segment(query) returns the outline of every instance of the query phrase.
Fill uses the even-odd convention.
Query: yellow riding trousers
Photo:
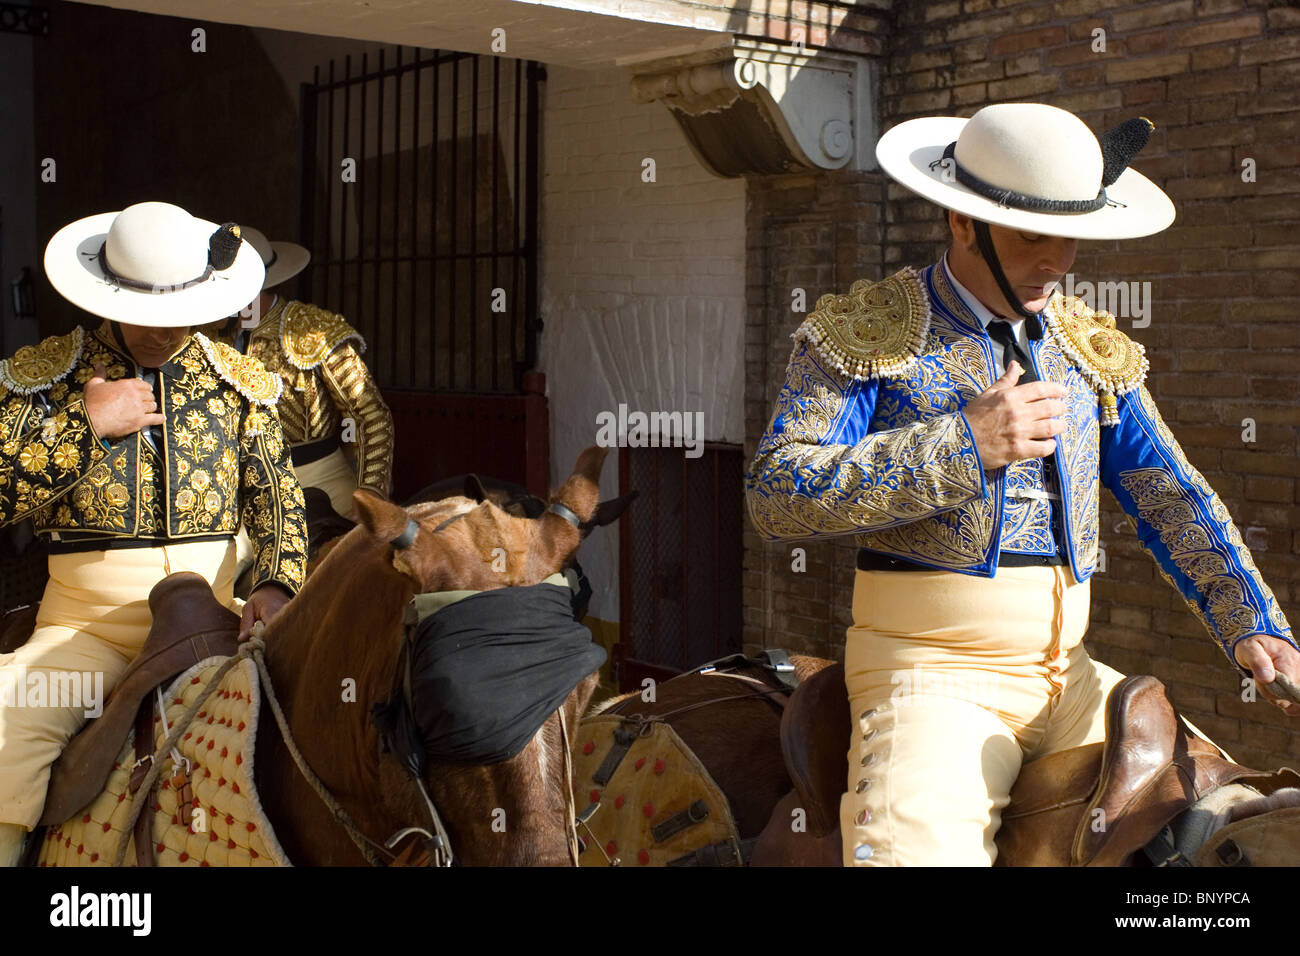
[[[1089,583],[1076,583],[1068,566],[999,568],[994,579],[948,572],[857,571],[853,601],[853,622],[846,636],[845,670],[852,717],[848,789],[841,802],[841,828],[845,865],[991,865],[996,858],[995,835],[1022,763],[1051,753],[1104,739],[1104,707],[1107,695],[1123,675],[1089,657],[1082,644],[1089,618]]]
[[[0,654],[0,822],[34,828],[41,815],[51,766],[73,735],[93,716],[147,638],[152,620],[147,601],[150,589],[169,573],[193,570],[209,581],[219,602],[239,612],[243,605],[233,598],[235,548],[232,539],[170,545],[50,555],[49,576],[32,635],[26,644],[9,654]]]
[[[318,460],[293,467],[301,486],[319,488],[328,494],[332,507],[342,516],[350,518],[353,506],[352,493],[358,489],[357,477],[341,448],[336,448],[332,453]]]

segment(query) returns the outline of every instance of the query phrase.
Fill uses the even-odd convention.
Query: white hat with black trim
[[[262,260],[267,272],[262,289],[272,288],[284,282],[301,272],[310,263],[311,253],[304,247],[295,243],[283,241],[271,241],[259,230],[250,226],[243,226],[240,231],[244,239],[254,246]]]
[[[259,293],[266,273],[261,258],[234,223],[219,224],[195,217],[181,207],[161,202],[144,202],[113,212],[83,218],[61,228],[47,244],[43,266],[52,285],[68,301],[90,313],[127,324],[155,327],[200,326],[229,316],[244,308]]]
[[[885,133],[876,146],[876,156],[885,172],[902,185],[937,204],[980,221],[1032,233],[1080,239],[1123,239],[1149,235],[1167,228],[1175,218],[1174,204],[1158,186],[1127,165],[1147,141],[1154,125],[1145,118],[1130,119],[1098,138],[1081,119],[1066,110],[1040,103],[1013,103],[985,106],[972,117],[925,117],[902,122]]]

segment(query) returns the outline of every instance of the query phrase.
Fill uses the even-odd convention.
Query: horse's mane
[[[332,659],[350,666],[350,675],[360,679],[365,666],[399,629],[402,610],[413,589],[410,580],[385,561],[386,547],[375,541],[364,526],[357,526],[340,539],[307,579],[296,598],[288,603],[264,631],[268,662],[300,672],[311,658],[312,665],[327,665]],[[379,654],[379,658],[395,659],[397,646],[394,641],[391,654]]]

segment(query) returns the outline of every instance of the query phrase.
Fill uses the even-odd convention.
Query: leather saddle
[[[193,572],[178,572],[165,577],[149,593],[152,626],[140,653],[125,670],[106,701],[102,715],[90,721],[69,743],[53,766],[40,825],[56,825],[73,817],[102,792],[133,724],[147,733],[152,726],[152,691],[199,661],[215,656],[229,657],[238,651],[239,616],[218,602],[205,578]],[[151,754],[153,741],[150,735],[142,752]]]
[[[1128,677],[1115,686],[1106,703],[1106,741],[1073,748],[1025,764],[1013,788],[996,838],[999,865],[1097,866],[1124,865],[1182,811],[1219,786],[1236,780],[1267,792],[1300,782],[1300,776],[1289,770],[1263,774],[1227,760],[1214,745],[1192,734],[1178,717],[1159,679],[1141,675]],[[794,789],[777,807],[754,852],[754,866],[794,861],[840,866],[839,804],[847,780],[851,725],[842,664],[834,664],[799,685],[783,716],[780,739]],[[806,812],[806,834],[791,834],[790,812],[799,806]]]

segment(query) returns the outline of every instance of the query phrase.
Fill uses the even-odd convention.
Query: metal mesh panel
[[[711,659],[742,650],[742,634],[740,582],[742,567],[741,531],[743,483],[742,451],[738,446],[710,444],[699,459],[686,458],[680,448],[623,449],[620,453],[628,457],[624,491],[636,488],[641,495],[629,511],[622,539],[628,576],[623,589],[622,629],[629,666],[646,665],[678,671],[689,669]]]

